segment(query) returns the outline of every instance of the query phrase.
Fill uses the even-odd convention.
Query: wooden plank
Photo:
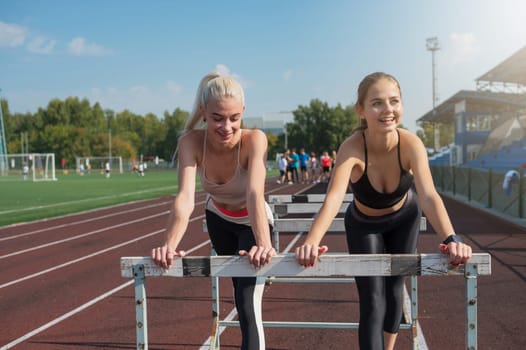
[[[287,218],[285,219],[274,219],[274,231],[279,232],[308,232],[312,226],[313,218]],[[329,227],[327,232],[345,232],[344,218],[335,218]],[[427,221],[425,217],[421,217],[420,230],[425,232],[427,225]],[[202,225],[203,232],[208,232],[207,227],[206,220],[203,218]]]
[[[294,254],[276,255],[269,264],[257,270],[249,264],[246,257],[235,256],[187,257],[175,259],[174,266],[167,270],[162,269],[155,265],[150,257],[121,257],[121,273],[123,277],[134,277],[133,266],[141,265],[145,276],[200,277],[214,276],[219,277],[257,277],[274,276],[297,277],[374,276],[409,275],[455,275],[464,274],[464,266],[454,267],[448,264],[448,256],[444,254],[405,254],[401,255],[375,254],[352,255],[348,254],[328,254],[323,255],[314,267],[304,268],[297,263]],[[476,264],[478,275],[491,275],[491,256],[486,253],[473,254],[470,264]]]
[[[278,232],[308,232],[312,226],[313,220],[312,218],[290,218],[285,219],[274,219],[274,230]],[[344,219],[342,218],[335,218],[329,227],[327,232],[345,232]]]
[[[293,214],[301,214],[316,213],[320,211],[322,203],[282,203],[278,204],[270,204],[270,207],[273,213],[280,215],[278,216],[283,216]],[[350,203],[348,202],[343,202],[339,209],[338,213],[345,213]]]
[[[323,202],[325,199],[325,194],[302,194],[298,195],[270,195],[268,198],[269,203],[277,204],[280,203],[304,203]],[[352,193],[347,193],[344,197],[343,202],[348,202],[352,201],[354,197]]]
[[[308,232],[312,224],[313,220],[312,218],[288,218],[282,219],[274,219],[274,230],[278,232]],[[335,218],[332,222],[327,231],[328,232],[345,232],[344,218]],[[420,228],[421,231],[425,231],[427,227],[427,221],[425,217],[421,217]]]

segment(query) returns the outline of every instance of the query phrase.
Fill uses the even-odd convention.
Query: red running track
[[[120,277],[119,257],[148,255],[151,248],[162,242],[171,197],[163,197],[49,220],[0,228],[0,349],[34,350],[65,349],[135,349],[135,308],[131,281]],[[478,278],[479,349],[523,349],[526,342],[524,316],[526,309],[526,229],[454,200],[443,198],[458,233],[479,252],[492,253],[492,275]],[[204,349],[212,327],[211,290],[210,280],[203,278],[153,278],[147,280],[149,344],[150,349]],[[273,283],[265,289],[263,316],[266,321],[311,321],[356,322],[358,318],[355,286],[351,284]],[[419,321],[428,349],[464,349],[464,280],[460,277],[420,277],[419,282]],[[267,349],[358,349],[356,330],[330,329],[267,328],[266,333]],[[181,247],[191,251],[191,255],[210,255],[208,236],[201,231],[205,194],[197,193],[195,210]],[[221,279],[221,317],[229,315],[233,309],[230,280]],[[419,238],[418,252],[438,252],[438,241],[431,228]],[[231,327],[221,334],[221,349],[236,349],[240,341],[239,328]],[[267,184],[267,194],[297,193],[309,189],[304,185],[278,185],[270,180]],[[344,234],[327,234],[325,241],[332,252],[344,252],[346,246]],[[411,349],[411,343],[409,331],[400,331],[397,349]],[[296,233],[281,233],[280,245],[283,250],[296,237]]]

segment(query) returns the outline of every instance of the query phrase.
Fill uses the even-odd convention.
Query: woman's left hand
[[[269,247],[253,245],[249,252],[245,250],[240,250],[239,253],[240,256],[248,256],[250,264],[254,265],[255,268],[259,268],[269,263],[270,263],[271,259],[276,255],[276,251],[273,247]]]
[[[448,245],[440,244],[440,248],[441,252],[445,254],[449,254],[450,258],[450,263],[455,266],[462,264],[464,264],[471,258],[472,254],[472,249],[469,245],[459,242],[450,242]]]

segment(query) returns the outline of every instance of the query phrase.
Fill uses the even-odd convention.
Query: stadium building
[[[495,67],[476,79],[477,90],[461,90],[427,113],[417,120],[418,123],[428,122],[437,124],[445,123],[454,125],[454,143],[448,147],[430,157],[430,165],[467,166],[477,168],[490,168],[497,172],[502,172],[509,169],[526,168],[526,46]]]

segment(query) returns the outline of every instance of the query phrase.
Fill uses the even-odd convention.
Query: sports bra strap
[[[367,171],[368,161],[367,142],[366,144],[365,132],[362,132],[362,136],[364,141],[364,158],[365,162],[364,173],[368,172]],[[397,151],[399,166],[401,171],[404,171],[401,160],[400,145],[400,136],[398,128],[397,131],[398,138],[397,147]]]
[[[367,173],[368,161],[368,156],[367,145],[365,135],[365,131],[362,131],[362,135],[364,142],[364,162],[365,160],[364,174]]]

